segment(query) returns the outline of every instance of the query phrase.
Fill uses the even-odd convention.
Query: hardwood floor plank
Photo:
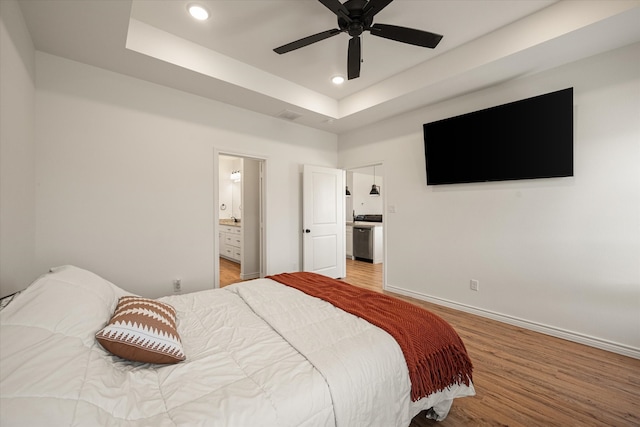
[[[224,287],[233,283],[241,282],[240,275],[240,264],[229,260],[220,256],[219,260],[220,272],[220,287]]]
[[[464,342],[474,366],[474,383],[477,393],[475,397],[456,399],[447,418],[442,422],[429,421],[419,414],[409,427],[448,426],[564,426],[640,426],[640,360],[590,347],[445,307],[387,292],[383,292],[418,305],[440,316],[452,325]],[[382,293],[382,266],[347,260],[347,276],[343,281]]]

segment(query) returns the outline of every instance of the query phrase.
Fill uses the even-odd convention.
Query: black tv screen
[[[423,124],[427,180],[427,185],[481,182],[573,176],[573,87],[558,91],[490,108],[430,123]]]

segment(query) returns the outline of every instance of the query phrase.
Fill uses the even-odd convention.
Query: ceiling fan
[[[351,36],[348,47],[347,70],[349,80],[358,78],[360,74],[361,58],[361,43],[360,36],[363,31],[369,31],[372,35],[422,47],[435,48],[444,36],[438,34],[410,28],[392,25],[380,24],[373,24],[374,16],[394,0],[348,0],[343,4],[338,0],[317,0],[337,16],[339,29],[332,29],[309,36],[273,49],[277,54],[283,54],[309,45],[336,35],[345,32]]]

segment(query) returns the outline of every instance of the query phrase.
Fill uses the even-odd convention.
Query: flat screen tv
[[[430,123],[423,124],[427,185],[450,184],[573,176],[573,87],[562,90],[494,107]]]

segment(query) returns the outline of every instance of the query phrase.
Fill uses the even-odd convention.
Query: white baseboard
[[[537,332],[571,341],[619,354],[633,358],[640,359],[640,349],[566,330],[499,313],[435,297],[390,285],[386,285],[385,290],[417,299],[469,313]]]
[[[259,272],[255,272],[253,273],[249,273],[241,274],[240,276],[241,280],[246,280],[255,279],[260,277],[260,273]]]

